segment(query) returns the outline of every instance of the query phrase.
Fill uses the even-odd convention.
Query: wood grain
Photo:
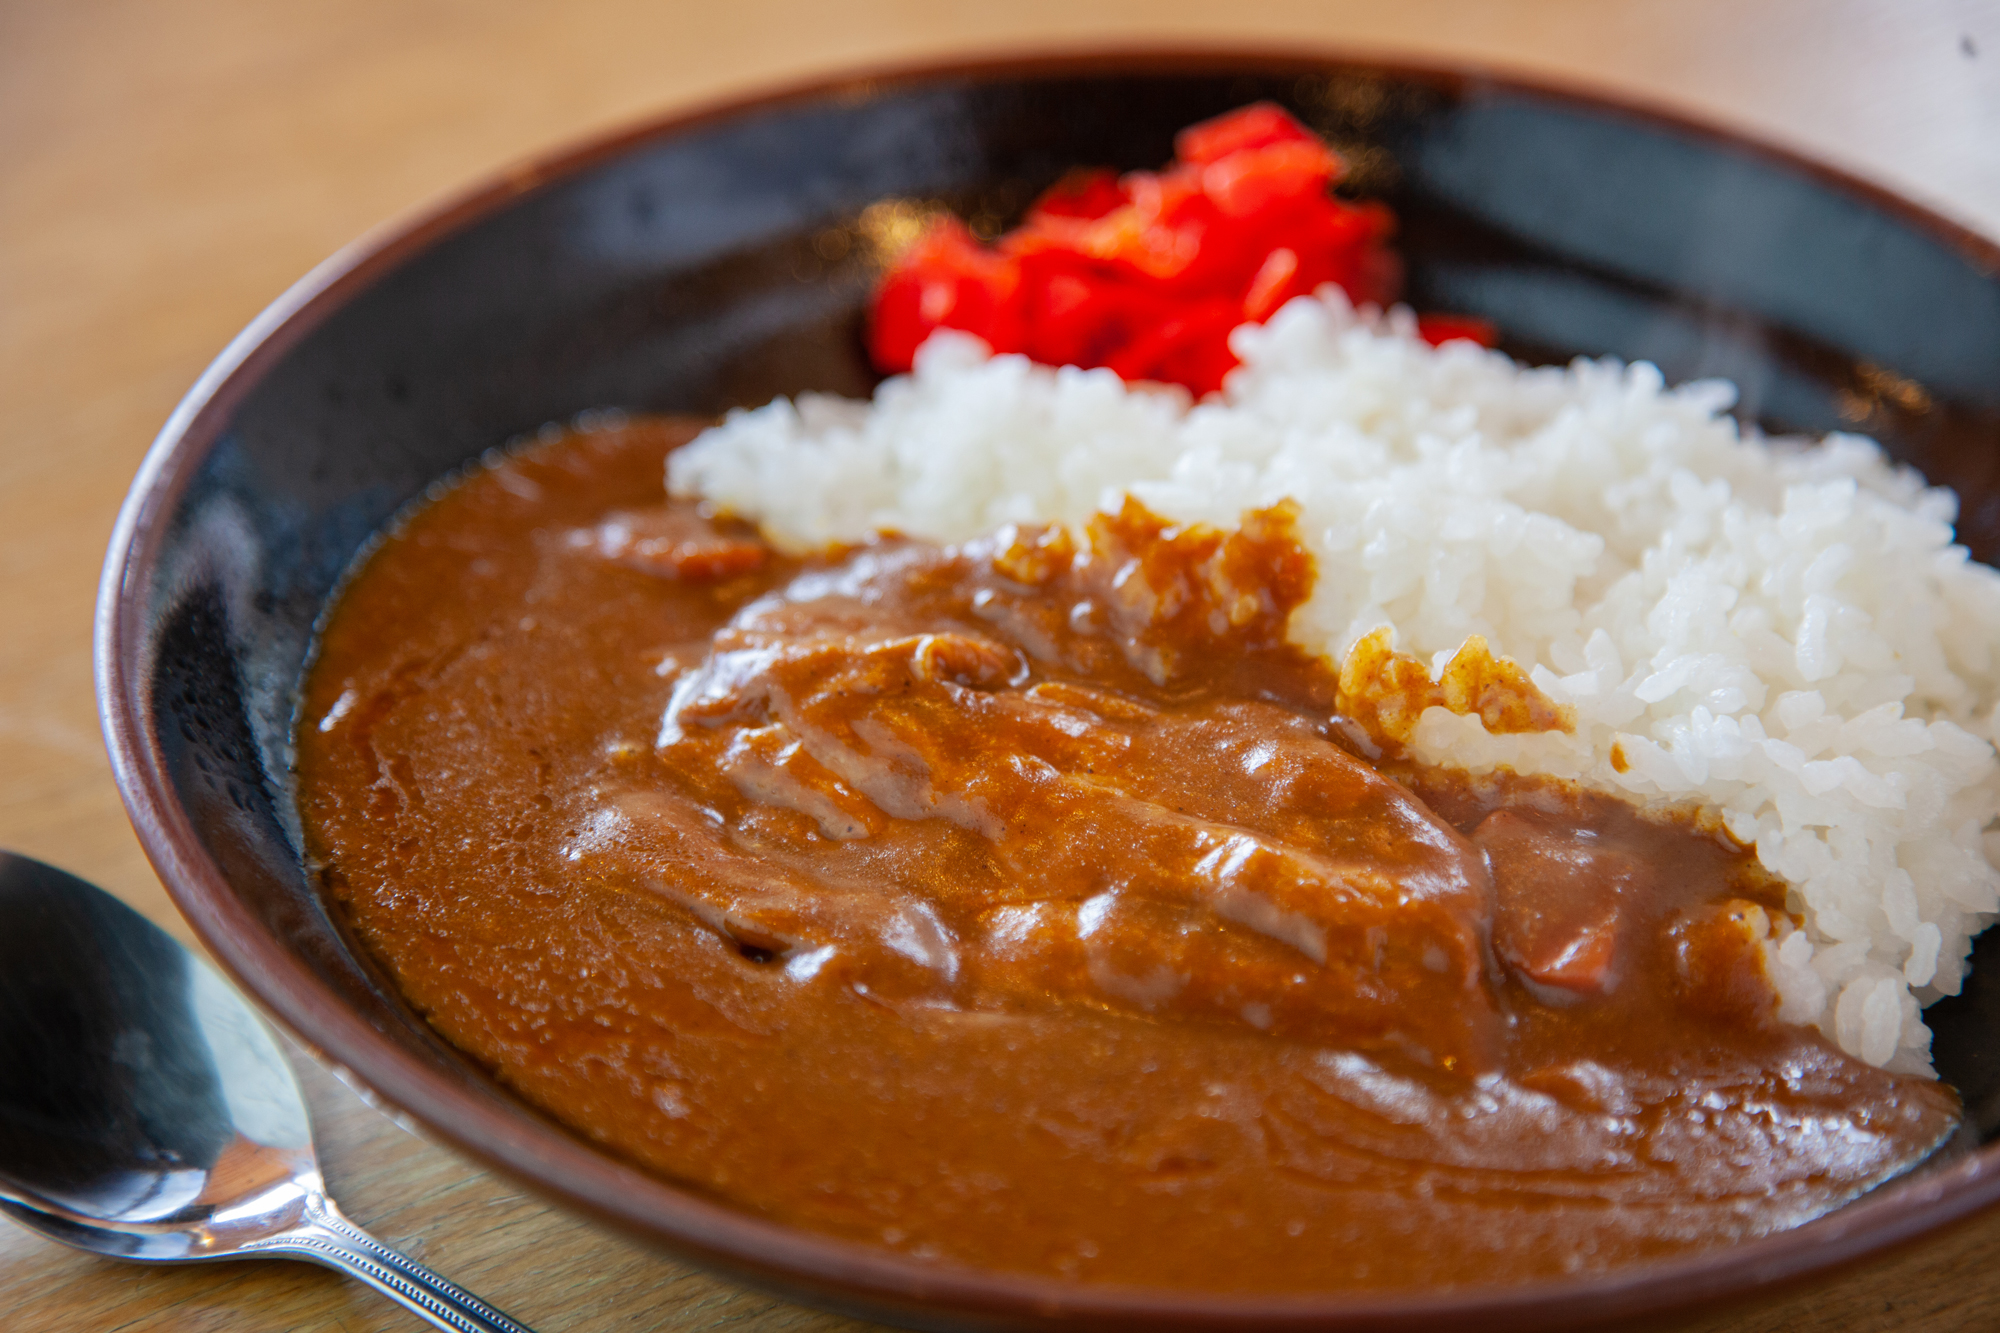
[[[96,879],[188,939],[129,833],[99,742],[89,676],[90,609],[99,562],[118,503],[148,441],[203,366],[250,317],[311,265],[372,226],[576,135],[717,96],[818,72],[971,51],[1198,40],[1440,55],[1621,89],[1798,147],[1914,195],[1991,234],[2000,233],[2000,12],[1984,0],[1666,0],[1493,3],[1488,0],[1270,0],[1255,7],[1176,0],[1017,0],[1004,6],[875,0],[832,6],[797,0],[571,0],[3,0],[0,4],[0,596],[0,842]],[[400,1127],[302,1059],[330,1183],[356,1219],[544,1330],[643,1329],[837,1330],[864,1326],[743,1291],[564,1214]],[[408,1330],[415,1320],[334,1274],[280,1262],[163,1269],[113,1265],[0,1226],[0,1321],[10,1330]],[[1944,1330],[1989,1326],[2000,1308],[2000,1214],[1988,1215],[1810,1291],[1673,1324],[1687,1333]]]

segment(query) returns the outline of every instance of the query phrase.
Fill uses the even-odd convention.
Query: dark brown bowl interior
[[[108,557],[98,615],[97,672],[106,732],[131,818],[168,889],[219,960],[295,1034],[443,1137],[553,1196],[701,1260],[804,1298],[920,1327],[1549,1328],[1659,1311],[1796,1278],[1920,1233],[2000,1197],[1999,1147],[1968,1149],[1809,1226],[1720,1252],[1585,1280],[1505,1289],[1279,1299],[1114,1289],[932,1266],[776,1225],[626,1167],[522,1105],[419,1021],[325,911],[301,863],[287,766],[293,701],[317,615],[367,536],[433,481],[491,446],[592,407],[706,413],[808,388],[867,393],[858,317],[872,275],[857,252],[823,242],[884,197],[937,200],[1002,223],[1069,165],[1155,166],[1180,126],[1259,97],[1284,102],[1349,154],[1357,186],[1398,210],[1413,304],[1492,317],[1515,353],[1538,361],[1605,353],[1657,361],[1672,379],[1721,374],[1741,384],[1743,415],[1782,429],[1863,429],[1963,497],[1961,539],[1986,558],[2000,546],[2000,249],[1864,184],[1719,133],[1600,99],[1446,70],[1381,68],[1292,55],[1158,54],[1033,60],[920,71],[803,89],[642,128],[513,174],[399,232],[331,260],[247,329],[181,404],[135,480]],[[1983,1141],[2000,1113],[2000,963],[1986,961],[1966,996],[1934,1008],[1940,1069],[1965,1092]]]

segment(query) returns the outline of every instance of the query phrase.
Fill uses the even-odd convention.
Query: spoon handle
[[[282,1254],[325,1265],[358,1279],[442,1329],[458,1333],[529,1333],[533,1331],[421,1264],[378,1241],[341,1215],[328,1197],[314,1193],[305,1202],[303,1223],[287,1232],[245,1248],[268,1254]]]

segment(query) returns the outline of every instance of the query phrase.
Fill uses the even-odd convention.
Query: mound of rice
[[[910,376],[885,383],[872,405],[810,395],[737,414],[671,458],[669,486],[758,521],[775,541],[803,549],[891,530],[952,542],[1019,520],[1079,522],[1130,493],[1169,518],[1232,526],[1246,509],[1295,498],[1320,579],[1290,627],[1299,645],[1337,659],[1365,633],[1389,625],[1399,648],[1443,662],[1474,632],[1526,667],[1546,694],[1576,710],[1574,734],[1488,735],[1478,719],[1430,708],[1416,731],[1416,756],[1429,763],[1560,776],[1652,806],[1704,805],[1786,882],[1805,925],[1764,945],[1785,1020],[1816,1024],[1850,1053],[1892,1070],[1930,1070],[1920,1003],[1958,991],[1971,938],[2000,906],[1996,730],[2000,718],[2000,576],[1953,543],[1954,496],[1889,463],[1871,440],[1836,434],[1817,444],[1748,436],[1727,413],[1735,390],[1717,381],[1667,388],[1654,366],[1580,361],[1566,369],[1529,369],[1467,343],[1425,346],[1406,312],[1356,314],[1336,293],[1292,302],[1266,325],[1239,328],[1231,343],[1243,360],[1219,400],[1128,388],[1108,371],[1048,370],[956,334],[933,337]]]

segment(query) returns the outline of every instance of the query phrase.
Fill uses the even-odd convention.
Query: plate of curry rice
[[[185,400],[135,481],[107,564],[97,637],[100,698],[124,797],[161,876],[216,958],[303,1040],[446,1139],[574,1207],[799,1298],[917,1328],[1548,1328],[1619,1322],[1802,1278],[1938,1226],[1994,1200],[1995,985],[1981,931],[2000,908],[2000,490],[1989,461],[2000,417],[2000,248],[1860,181],[1711,128],[1596,95],[1462,72],[1265,53],[1078,56],[908,70],[778,92],[586,143],[327,263],[250,327]]]

